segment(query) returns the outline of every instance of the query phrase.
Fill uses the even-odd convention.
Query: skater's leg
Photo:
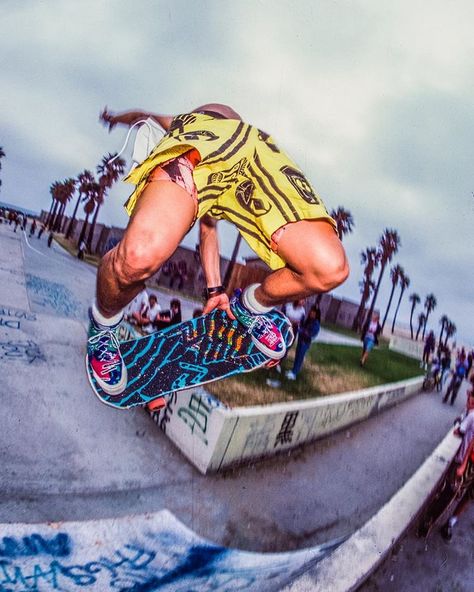
[[[255,297],[263,306],[273,306],[333,289],[345,281],[349,272],[348,262],[342,244],[329,223],[323,220],[304,220],[287,225],[278,243],[278,254],[286,262],[287,266],[270,274],[255,291]]]
[[[194,221],[196,208],[195,202],[189,193],[175,183],[167,181],[157,181],[148,184],[143,192],[121,242],[104,256],[99,267],[97,279],[97,308],[106,317],[114,317],[144,288],[144,283],[174,252]]]

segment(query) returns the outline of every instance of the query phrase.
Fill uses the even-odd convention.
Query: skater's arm
[[[217,230],[217,221],[208,216],[204,216],[200,221],[200,251],[201,261],[206,281],[207,288],[213,288],[221,285],[220,262],[219,244]],[[209,297],[203,311],[206,314],[217,308],[225,310],[233,320],[235,318],[230,309],[228,296],[224,293],[220,293]]]
[[[111,131],[115,125],[120,124],[130,126],[139,121],[151,118],[155,121],[166,131],[168,131],[174,116],[156,114],[140,110],[134,110],[117,113],[109,112],[106,106],[100,116],[100,121],[109,126],[109,131]]]

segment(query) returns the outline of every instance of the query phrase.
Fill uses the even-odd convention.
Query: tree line
[[[53,182],[50,188],[52,200],[45,224],[48,229],[58,233],[61,229],[66,208],[77,192],[77,197],[72,215],[65,233],[65,238],[70,239],[74,228],[79,207],[82,202],[85,215],[85,219],[77,243],[78,247],[84,240],[87,250],[91,250],[94,233],[100,209],[104,202],[110,188],[124,174],[126,163],[122,158],[118,158],[116,154],[109,154],[104,156],[96,168],[97,178],[90,169],[85,169],[75,177]],[[89,224],[90,215],[93,221]]]

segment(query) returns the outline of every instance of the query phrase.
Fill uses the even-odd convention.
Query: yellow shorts
[[[277,252],[277,244],[282,228],[293,222],[312,219],[326,219],[336,228],[322,201],[303,174],[284,152],[279,149],[268,134],[237,119],[221,119],[205,113],[192,113],[179,116],[173,120],[170,130],[147,159],[130,172],[125,180],[136,184],[136,188],[126,203],[127,212],[131,214],[140,195],[155,169],[194,149],[199,157],[195,162],[192,172],[198,203],[197,218],[207,214],[217,219],[224,219],[234,224],[252,249],[274,270],[286,265]]]

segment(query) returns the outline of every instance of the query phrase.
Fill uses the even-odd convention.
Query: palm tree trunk
[[[428,317],[430,313],[427,310],[427,312],[423,326],[422,338],[424,341],[426,328],[427,325]]]
[[[60,203],[55,200],[54,200],[49,214],[47,220],[46,225],[48,229],[52,229],[53,225],[56,215],[58,204],[58,203]]]
[[[52,214],[53,209],[55,204],[55,200],[53,199],[51,203],[50,209],[46,218],[45,222],[45,226],[49,227],[49,225]]]
[[[383,321],[381,326],[383,331],[383,327],[384,328],[392,301],[396,285],[395,283],[392,283],[392,288],[389,299],[387,307]]]
[[[413,316],[416,305],[415,301],[412,306],[411,312],[410,315],[410,325],[411,337],[412,341],[414,339],[413,322]]]
[[[65,237],[66,239],[70,238],[74,224],[74,223],[79,205],[82,197],[82,193],[79,193],[78,199],[77,199],[73,213],[69,223],[67,231]]]
[[[366,333],[371,318],[375,308],[375,305],[378,294],[380,288],[381,282],[386,265],[386,263],[381,263],[381,267],[379,276],[375,290],[373,296],[367,317],[365,321],[364,326],[363,333]]]
[[[419,323],[416,335],[416,340],[418,341],[419,334],[421,330],[422,324],[423,323]]]
[[[395,324],[399,309],[404,292],[404,289],[402,289],[400,294],[399,298],[395,312],[392,324],[391,331],[392,335],[394,332]]]
[[[89,231],[87,242],[88,248],[91,253],[92,249],[92,242],[94,234],[94,232],[101,203],[102,202],[98,201],[97,202],[93,217],[92,222],[90,226]]]
[[[80,235],[78,241],[78,247],[84,239],[86,234],[88,224],[89,214],[86,214],[86,217],[82,227]]]

